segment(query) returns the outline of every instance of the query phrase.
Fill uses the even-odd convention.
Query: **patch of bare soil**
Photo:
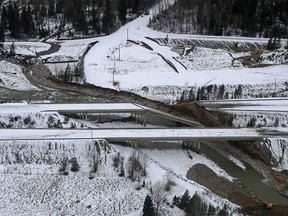
[[[182,115],[187,115],[193,117],[193,119],[197,121],[206,126],[216,127],[220,127],[221,125],[221,120],[218,115],[214,112],[213,111],[209,111],[204,107],[201,106],[195,102],[187,102],[189,103],[184,103],[178,104],[171,106],[174,108],[178,111],[182,113],[184,114]]]
[[[263,63],[259,64],[251,65],[250,68],[262,68],[272,66],[272,64],[264,64]]]
[[[250,204],[253,200],[253,199],[249,193],[237,183],[236,182],[232,182],[224,178],[220,177],[219,177],[209,168],[205,165],[201,164],[197,164],[192,167],[189,170],[187,174],[187,178],[196,182],[206,187],[216,194],[227,199],[236,204],[240,206],[246,206]]]

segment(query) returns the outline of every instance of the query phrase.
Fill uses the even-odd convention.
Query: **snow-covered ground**
[[[46,43],[40,42],[28,42],[24,41],[26,42],[5,42],[4,45],[5,51],[6,49],[9,53],[11,49],[14,45],[14,48],[15,54],[32,56],[36,56],[38,52],[47,51],[51,46],[51,45]]]
[[[237,59],[252,54],[247,52],[243,52],[237,53],[231,50],[196,47],[188,55],[181,56],[172,50],[171,44],[167,46],[163,46],[145,37],[156,38],[167,38],[167,33],[158,32],[150,29],[146,26],[151,15],[138,18],[127,24],[111,35],[102,37],[79,40],[71,40],[63,41],[51,40],[51,42],[57,43],[60,47],[59,51],[39,57],[48,62],[71,61],[78,61],[91,43],[97,42],[84,57],[84,69],[86,82],[96,85],[115,89],[130,91],[141,95],[145,97],[158,100],[169,103],[173,103],[180,98],[182,91],[191,86],[197,88],[203,86],[215,84],[218,85],[273,85],[277,79],[277,91],[287,79],[286,73],[287,65],[278,65],[286,62],[285,57],[288,51],[282,50],[275,52],[265,52],[262,56],[262,63],[274,65],[262,68],[248,68],[243,66]],[[233,41],[254,43],[266,43],[269,39],[259,38],[222,37],[191,35],[169,34],[169,39],[189,39],[189,38],[213,41]],[[33,55],[32,53],[48,50],[51,44],[37,42],[24,45],[19,42],[15,42],[16,53],[24,55]],[[53,72],[54,76],[61,73],[67,68],[68,63],[62,63],[60,64],[46,64]],[[78,62],[71,62],[70,65],[73,70]],[[9,48],[11,42],[4,45]],[[260,89],[253,94],[257,94],[262,91]],[[278,60],[280,57],[284,60]],[[155,14],[155,10],[151,10]],[[277,59],[277,55],[281,56]]]
[[[91,39],[74,40],[60,41],[50,41],[55,43],[59,46],[59,50],[56,52],[46,55],[41,56],[41,60],[42,59],[48,62],[70,61],[78,61],[85,51],[89,44],[97,41],[97,38],[93,38]]]
[[[0,174],[0,215],[105,215],[124,215],[135,216],[141,214],[144,200],[150,185],[165,178],[167,172],[171,174],[177,185],[172,190],[168,197],[170,204],[174,195],[181,196],[187,188],[191,194],[196,192],[209,203],[215,206],[222,206],[226,203],[235,208],[235,206],[192,181],[187,180],[185,176],[188,169],[196,163],[202,163],[214,170],[218,175],[232,180],[227,174],[213,162],[202,156],[191,152],[192,159],[187,156],[185,151],[177,150],[142,150],[147,162],[147,169],[148,175],[145,180],[148,186],[136,191],[139,183],[120,177],[112,165],[113,156],[118,152],[126,158],[124,164],[128,165],[128,158],[134,150],[132,148],[113,145],[109,154],[102,149],[102,156],[107,155],[107,163],[102,162],[96,174],[91,174],[91,156],[88,149],[94,146],[88,141],[66,141],[34,142],[8,142],[0,144],[1,157]],[[60,49],[54,53],[42,56],[41,60],[54,61],[72,61],[80,59],[90,43],[99,41],[86,55],[84,61],[84,70],[87,82],[96,85],[115,89],[131,91],[149,98],[171,103],[180,98],[182,91],[191,86],[196,88],[212,84],[223,85],[236,85],[240,84],[255,85],[281,83],[287,81],[287,65],[275,65],[263,68],[248,68],[233,59],[245,56],[251,53],[235,53],[225,50],[196,47],[193,52],[181,57],[168,46],[162,46],[153,41],[146,38],[166,38],[168,34],[154,31],[146,27],[150,16],[143,16],[127,24],[111,35],[92,39],[65,41],[53,41],[59,43]],[[15,127],[19,128],[32,127],[60,127],[64,128],[97,127],[142,127],[134,124],[118,122],[112,123],[94,123],[78,119],[68,119],[55,112],[41,113],[34,113],[30,110],[21,110],[16,112],[8,112],[0,116],[0,127]],[[22,90],[37,89],[24,78],[21,67],[2,60],[0,64],[0,86],[8,88]],[[278,163],[278,168],[288,169],[287,139],[273,139],[266,143]],[[261,38],[215,37],[196,35],[169,34],[169,38],[186,39],[197,39],[213,41],[228,41],[256,43],[266,43],[269,39]],[[15,42],[15,53],[21,55],[36,56],[38,52],[50,50],[50,44],[34,42],[29,43]],[[65,157],[76,157],[80,163],[80,173],[69,172],[69,176],[59,175],[59,162]],[[271,124],[281,126],[288,125],[287,116],[280,114],[270,119],[264,113],[256,119],[256,126],[262,122],[264,126]],[[263,55],[262,62],[268,64],[281,64],[286,60],[282,56],[283,49],[280,54],[280,60],[275,61],[270,57],[274,54],[267,53]],[[166,205],[163,209],[163,215],[185,215],[180,209],[170,207]],[[241,127],[246,125],[252,117],[243,112],[243,122],[239,116],[233,124]],[[229,158],[236,164],[244,169],[243,164],[235,158]],[[11,43],[5,43],[5,49],[10,50]],[[34,160],[29,163],[24,161],[29,157]],[[149,14],[157,13],[156,6]],[[66,69],[65,65],[58,70]],[[278,124],[276,120],[279,116]]]
[[[23,69],[19,66],[10,62],[3,60],[1,61],[0,62],[0,86],[3,87],[10,89],[21,90],[29,90],[34,89],[32,90],[37,90],[38,88],[33,85],[27,80],[22,71]]]
[[[282,65],[260,68],[246,68],[239,64],[232,63],[234,58],[247,55],[247,53],[234,53],[231,51],[219,50],[197,47],[186,56],[181,57],[177,53],[173,52],[169,46],[161,46],[155,42],[145,37],[158,38],[166,38],[166,33],[157,32],[145,27],[150,16],[143,16],[129,23],[110,36],[98,38],[99,42],[86,54],[84,68],[85,66],[86,82],[104,87],[115,88],[135,92],[149,98],[155,97],[165,102],[169,96],[174,101],[178,92],[189,86],[200,87],[209,84],[225,85],[232,84],[263,84],[274,83],[276,78],[278,83],[284,83],[287,79],[285,71],[288,66]],[[255,42],[259,42],[263,43],[266,39],[260,39],[230,38],[232,40]],[[169,38],[202,38],[199,36],[193,36],[169,34]],[[211,40],[228,40],[227,38],[207,37],[202,37]],[[155,87],[160,89],[160,95],[157,95],[157,90],[153,91]],[[166,88],[166,95],[164,92],[161,99],[161,90]],[[169,61],[173,64],[174,68],[169,65],[165,60]],[[152,92],[147,91],[147,87],[152,90]]]
[[[129,168],[129,158],[136,150],[132,148],[115,145],[107,145],[97,141],[96,145],[91,141],[75,141],[17,142],[10,142],[0,143],[1,158],[0,171],[0,178],[1,184],[0,191],[1,195],[0,199],[1,203],[0,215],[56,215],[60,214],[71,215],[131,215],[141,215],[145,197],[149,192],[150,187],[159,181],[165,182],[168,175],[177,184],[168,193],[166,202],[171,204],[173,196],[181,196],[187,188],[192,195],[196,192],[207,202],[216,207],[221,207],[225,204],[229,204],[233,208],[237,207],[227,201],[215,195],[200,185],[186,179],[185,174],[192,164],[201,162],[213,169],[219,176],[223,176],[231,180],[229,176],[214,163],[204,157],[192,152],[189,158],[185,150],[178,149],[161,151],[143,150],[137,153],[142,159],[146,165],[147,177],[143,176],[139,181],[133,181],[127,178]],[[64,176],[60,170],[65,158],[70,159],[76,157],[81,168],[77,173],[71,172],[69,161],[66,169],[69,174]],[[118,153],[123,157],[126,177],[119,177],[117,169],[113,167],[113,159]],[[164,202],[161,206],[162,215],[185,215],[177,208],[172,208]],[[91,172],[93,165],[93,155],[100,161],[96,173]],[[139,187],[145,180],[145,186]]]

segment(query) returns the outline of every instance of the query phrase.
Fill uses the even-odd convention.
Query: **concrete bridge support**
[[[199,150],[200,150],[201,142],[200,140],[196,140],[192,141],[183,141],[183,144],[184,148],[188,148],[196,151]]]
[[[86,113],[78,113],[79,116],[84,120],[88,120],[88,114]]]
[[[140,125],[146,126],[147,122],[147,117],[146,112],[142,113],[131,113],[132,118],[134,118],[136,122],[137,123],[142,124]]]

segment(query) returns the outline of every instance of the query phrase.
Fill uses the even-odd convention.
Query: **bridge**
[[[108,141],[118,142],[129,141],[163,141],[167,140],[171,141],[197,141],[201,140],[214,141],[238,141],[259,140],[270,137],[276,137],[278,132],[283,136],[288,136],[288,132],[264,131],[246,128],[155,128],[143,128],[139,129],[0,129],[0,141],[14,141],[37,140],[74,140],[83,139],[89,140],[104,139]]]
[[[176,123],[180,123],[186,127],[182,127],[178,128],[169,126],[164,128],[150,128],[146,127],[138,129],[133,128],[109,129],[42,129],[0,129],[0,141],[14,141],[37,140],[74,140],[83,139],[89,140],[104,139],[111,142],[116,142],[131,141],[135,142],[140,141],[194,141],[198,142],[202,140],[211,141],[238,141],[259,140],[274,137],[288,137],[288,130],[277,131],[280,129],[231,128],[209,128],[199,127],[199,123],[176,117],[166,113],[143,106],[131,103],[119,103],[73,104],[29,103],[8,103],[6,104],[0,104],[0,113],[20,113],[18,111],[31,113],[36,112],[58,112],[61,114],[74,114],[81,113],[84,115],[88,113],[130,113],[135,115],[142,119],[149,118]],[[147,123],[146,120],[142,122]]]
[[[145,125],[150,122],[155,122],[164,124],[164,125],[172,127],[180,124],[184,126],[194,127],[201,126],[201,124],[197,122],[189,120],[179,117],[171,115],[167,113],[144,106],[133,103],[80,103],[82,104],[72,103],[63,104],[55,103],[4,103],[0,105],[0,114],[7,113],[15,113],[24,112],[28,113],[43,112],[57,112],[60,114],[68,115],[71,114],[78,114],[83,117],[87,119],[88,114],[102,114],[129,113],[139,122]]]

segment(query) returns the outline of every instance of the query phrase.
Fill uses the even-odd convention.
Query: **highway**
[[[201,101],[199,102],[200,104],[208,109],[215,110],[231,111],[236,112],[242,111],[255,112],[279,112],[283,113],[288,112],[288,98],[262,98],[256,99],[258,98],[254,99],[238,99],[228,100],[206,101]]]
[[[236,141],[255,140],[264,139],[270,137],[276,137],[279,135],[288,137],[288,131],[264,130],[263,129],[259,130],[251,128],[168,128],[157,128],[159,129],[151,128],[139,129],[0,129],[0,141],[47,140],[70,140],[85,139],[89,140],[100,139],[104,139],[108,141],[122,141],[145,140],[162,140],[160,141],[169,140],[180,140],[191,141],[196,140],[219,141]]]
[[[181,127],[175,128],[140,128],[102,129],[15,129],[0,129],[0,141],[33,140],[53,140],[102,139],[110,141],[161,140],[170,140],[191,141],[195,140],[218,141],[234,141],[255,140],[276,137],[288,137],[288,130],[273,128],[260,129],[252,128],[203,128],[199,123],[187,120],[143,106],[131,103],[117,103],[73,104],[41,104],[33,103],[29,104],[25,103],[5,103],[0,105],[0,113],[8,113],[27,112],[31,113],[36,112],[58,112],[62,114],[77,113],[127,113],[143,115],[146,118],[156,118],[158,122],[163,121],[169,121],[186,125],[186,128]],[[247,100],[239,100],[237,103],[247,104]],[[265,101],[272,102],[269,100],[258,100],[257,103]],[[231,103],[231,101],[220,102],[219,104],[227,102]],[[285,104],[288,100],[282,100]],[[256,102],[254,100],[250,102]]]
[[[202,125],[200,123],[182,118],[166,113],[148,107],[133,103],[83,103],[79,104],[75,103],[22,103],[4,103],[0,105],[0,114],[15,113],[26,113],[49,112],[57,112],[60,114],[80,114],[111,113],[128,113],[140,115],[144,118],[156,119],[160,121],[158,122],[164,121],[169,124],[172,125],[179,123],[183,124],[187,126],[198,127]]]

